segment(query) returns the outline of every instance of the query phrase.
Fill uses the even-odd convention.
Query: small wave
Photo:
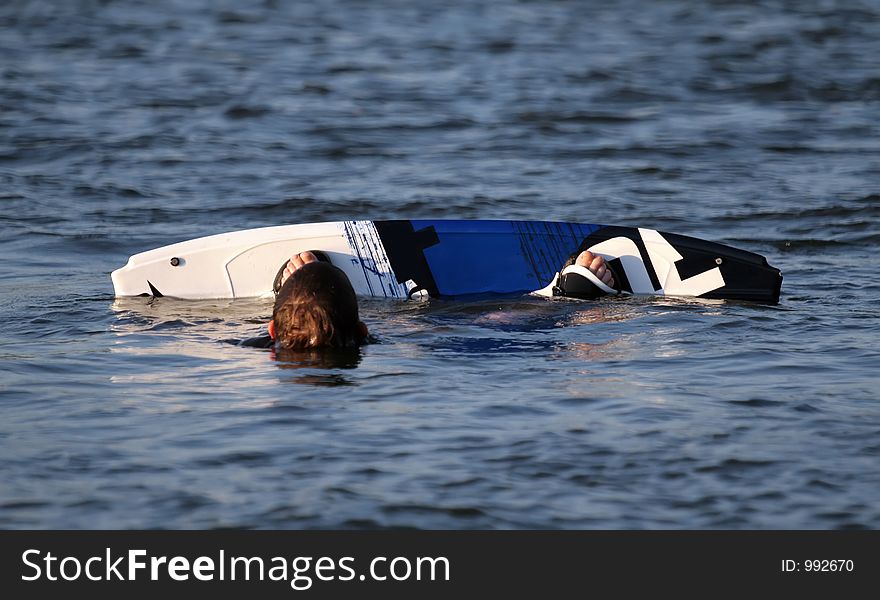
[[[219,12],[216,18],[217,22],[223,24],[254,24],[263,22],[266,18],[262,15],[255,12],[250,13],[236,12],[226,10]]]
[[[454,517],[460,517],[473,518],[486,516],[486,513],[481,509],[477,507],[459,506],[443,507],[445,506],[433,506],[413,503],[415,504],[394,504],[386,505],[381,507],[382,512],[390,514],[409,513],[437,513]]]
[[[631,113],[612,112],[556,111],[525,111],[516,115],[516,120],[525,123],[562,123],[595,124],[629,123],[641,120],[638,115]]]
[[[756,211],[732,214],[730,213],[717,216],[713,220],[717,222],[734,222],[745,221],[782,220],[790,222],[797,222],[807,219],[818,218],[829,219],[834,218],[837,222],[840,218],[851,219],[855,217],[863,217],[866,223],[875,223],[880,216],[880,194],[870,194],[847,204],[835,204],[798,210],[794,208],[783,210]]]
[[[679,99],[670,93],[661,91],[658,89],[651,89],[632,86],[616,86],[597,94],[592,100],[596,103],[614,105],[618,103],[627,104],[636,104],[666,102],[673,102]]]
[[[266,106],[252,106],[236,104],[225,110],[224,114],[227,118],[235,120],[255,118],[262,117],[271,112],[270,108]]]
[[[730,474],[740,473],[757,469],[762,469],[777,465],[780,461],[770,460],[754,460],[731,458],[716,464],[699,467],[695,469],[696,472],[705,473],[711,472],[715,473]]]
[[[129,43],[123,43],[103,52],[99,55],[103,58],[118,59],[124,60],[143,57],[146,53],[145,49],[140,46]]]
[[[98,186],[94,185],[81,183],[75,186],[72,191],[78,196],[85,198],[101,198],[105,199],[128,198],[145,198],[150,196],[150,194],[136,188],[125,186],[119,186],[112,184],[106,184]]]
[[[744,245],[750,245],[767,244],[783,252],[795,252],[806,249],[846,248],[855,244],[833,239],[807,239],[761,240],[735,239],[735,241]]]
[[[784,402],[758,398],[753,398],[746,400],[735,400],[729,401],[729,404],[745,407],[754,408],[765,408],[781,406],[785,404]]]

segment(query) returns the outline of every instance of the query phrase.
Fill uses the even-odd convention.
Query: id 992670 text
[[[783,559],[781,562],[781,571],[787,573],[842,573],[853,572],[855,569],[854,561],[850,559],[809,559],[805,560]]]

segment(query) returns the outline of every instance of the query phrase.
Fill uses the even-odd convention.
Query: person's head
[[[359,320],[357,299],[352,285],[342,270],[326,262],[311,262],[297,269],[287,280],[279,291],[273,310],[273,318],[268,330],[275,341],[276,348],[295,350],[318,348],[336,348],[355,347],[361,345],[367,336],[366,326]]]

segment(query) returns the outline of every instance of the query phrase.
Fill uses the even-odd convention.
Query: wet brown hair
[[[364,332],[359,324],[357,299],[352,285],[342,270],[326,262],[313,262],[305,265],[292,274],[279,291],[273,310],[273,316],[276,348],[296,350],[314,348],[335,348],[356,347],[364,342]]]

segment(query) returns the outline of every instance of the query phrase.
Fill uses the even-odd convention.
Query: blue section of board
[[[412,225],[416,231],[433,227],[440,242],[425,249],[424,254],[440,294],[450,296],[488,292],[511,293],[532,291],[545,287],[552,279],[563,263],[578,247],[585,237],[603,226],[592,224],[532,221],[478,221],[412,220]]]

